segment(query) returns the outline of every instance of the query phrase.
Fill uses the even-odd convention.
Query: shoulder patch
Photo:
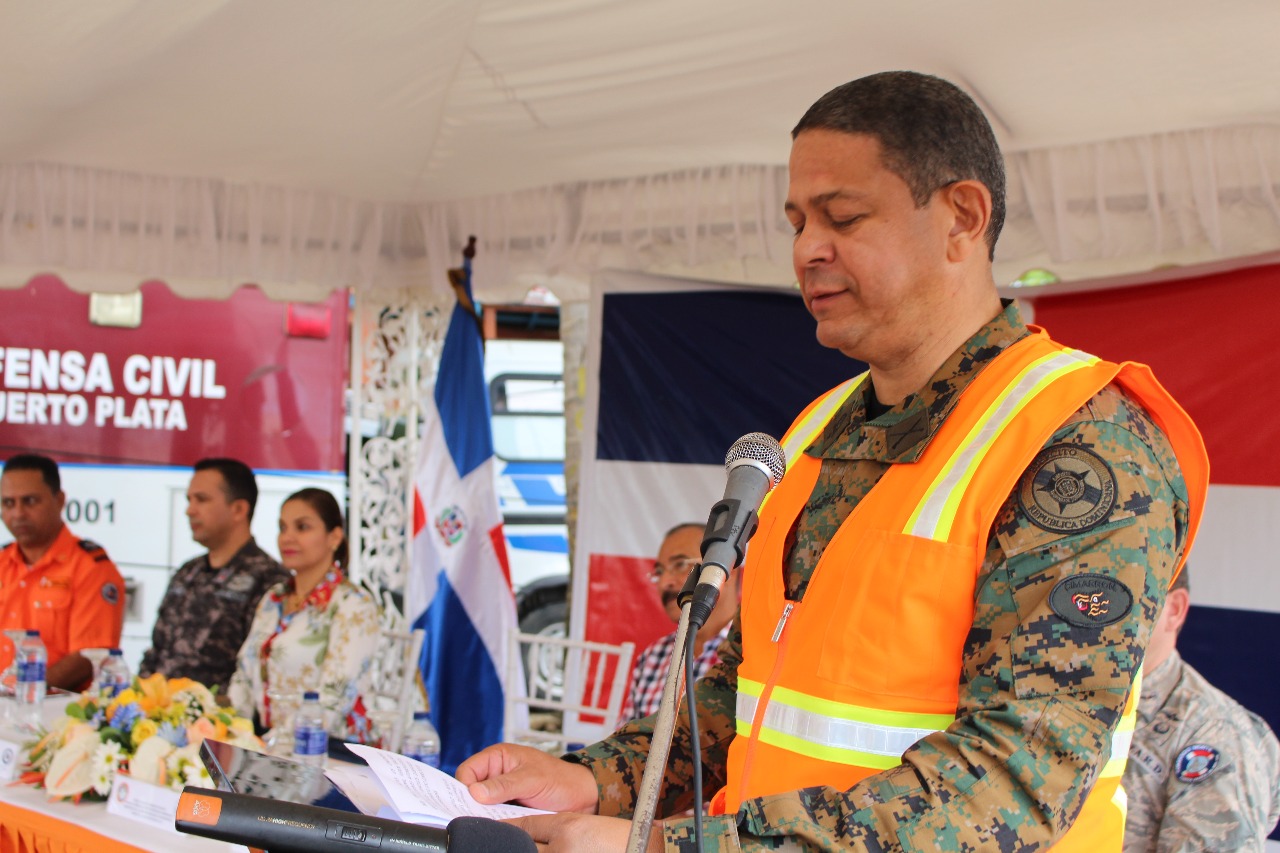
[[[1071,625],[1088,628],[1113,624],[1124,618],[1132,608],[1134,596],[1126,585],[1108,576],[1097,574],[1078,574],[1063,578],[1052,589],[1049,596],[1049,604],[1054,613]]]
[[[1220,752],[1215,748],[1202,744],[1194,744],[1181,751],[1175,761],[1175,776],[1180,781],[1192,783],[1200,782],[1216,770],[1220,762]]]
[[[102,597],[107,604],[114,606],[119,602],[119,590],[117,586],[114,582],[107,582],[102,586],[101,591]]]
[[[1075,444],[1059,444],[1042,450],[1031,463],[1017,490],[1017,500],[1022,510],[1032,522],[1042,529],[1055,533],[1072,534],[1086,531],[1104,522],[1115,506],[1117,489],[1115,476],[1108,464],[1094,452]]]

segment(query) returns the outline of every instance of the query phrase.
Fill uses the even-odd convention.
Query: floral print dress
[[[318,691],[330,734],[338,738],[362,740],[367,728],[350,718],[359,716],[361,695],[368,691],[367,674],[380,637],[379,608],[368,592],[347,582],[336,566],[310,593],[300,610],[286,615],[285,602],[291,584],[277,584],[260,601],[248,635],[237,656],[237,665],[227,693],[238,714],[251,718],[255,711],[263,727],[273,726],[268,691],[282,691],[300,699],[305,691]]]

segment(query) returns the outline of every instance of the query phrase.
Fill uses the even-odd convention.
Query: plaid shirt
[[[653,642],[638,655],[633,671],[633,678],[620,717],[619,725],[656,713],[661,703],[663,689],[674,650],[676,631]],[[693,666],[695,680],[700,678],[719,661],[718,650],[719,644],[728,634],[733,623],[729,623],[714,637],[707,641]]]

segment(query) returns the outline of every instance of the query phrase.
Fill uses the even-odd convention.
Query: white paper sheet
[[[513,805],[483,805],[474,800],[464,785],[438,769],[409,758],[372,747],[348,743],[350,750],[365,760],[385,792],[390,808],[396,818],[407,822],[443,826],[455,817],[470,816],[500,820],[550,812]]]

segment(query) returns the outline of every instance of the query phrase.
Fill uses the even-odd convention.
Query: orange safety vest
[[[789,471],[765,502],[746,564],[742,602],[743,660],[738,669],[737,734],[728,753],[727,784],[713,801],[713,813],[735,813],[746,799],[822,785],[847,790],[862,779],[901,763],[901,754],[923,736],[946,729],[955,719],[965,639],[972,625],[974,589],[994,518],[1027,467],[1058,427],[1106,385],[1114,380],[1145,407],[1173,445],[1190,495],[1190,516],[1184,559],[1198,527],[1208,482],[1208,465],[1202,440],[1193,423],[1143,364],[1112,364],[1055,343],[1033,326],[1031,334],[1007,348],[974,378],[916,463],[892,465],[836,532],[816,567],[802,602],[787,601],[782,576],[784,541],[816,484],[821,462],[803,453],[866,375],[848,381],[812,403],[783,437]],[[1138,691],[1135,680],[1102,774],[1070,831],[1054,846],[1059,850],[1121,850],[1125,796],[1119,785],[1135,721]]]

